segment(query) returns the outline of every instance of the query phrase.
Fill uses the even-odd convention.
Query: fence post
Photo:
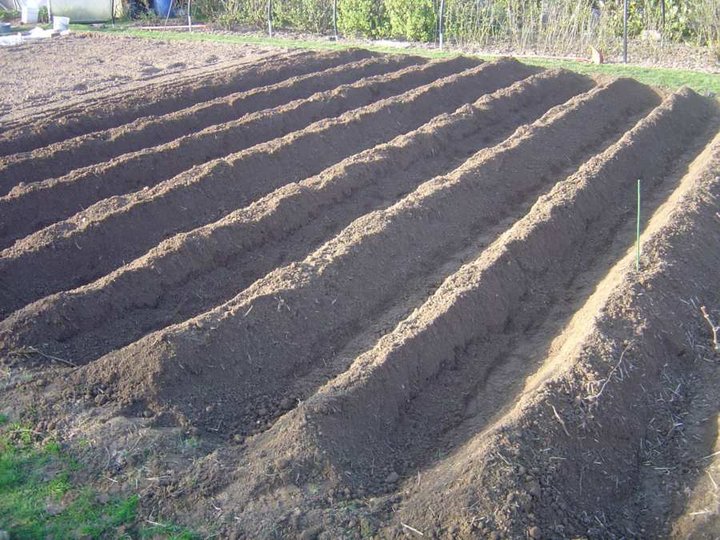
[[[444,12],[445,0],[440,0],[439,15],[439,20],[438,24],[439,28],[439,46],[442,51],[444,44]]]
[[[628,28],[629,6],[629,0],[624,0],[623,26],[623,62],[626,63],[628,62]]]
[[[333,0],[333,27],[334,37],[335,41],[338,41],[337,20],[337,0]]]
[[[665,29],[666,15],[666,5],[665,0],[661,0],[661,11],[662,23],[662,27],[663,33]]]
[[[272,20],[272,0],[267,0],[267,14],[268,32],[270,37],[272,37],[273,33]]]

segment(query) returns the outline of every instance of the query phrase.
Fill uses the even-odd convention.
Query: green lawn
[[[427,48],[401,48],[324,40],[300,40],[237,34],[214,34],[205,32],[167,31],[157,31],[145,30],[119,25],[114,28],[95,28],[73,25],[74,29],[95,31],[155,39],[193,41],[209,41],[227,43],[249,44],[310,49],[342,49],[358,46],[377,52],[414,54],[434,58],[455,56],[460,53],[453,51],[443,51]],[[720,96],[720,75],[679,69],[641,67],[632,65],[614,64],[597,65],[587,62],[531,57],[520,59],[526,63],[544,67],[563,68],[585,74],[605,74],[613,76],[633,78],[645,84],[672,89],[686,85],[703,94],[710,92]],[[482,56],[488,60],[494,57]]]

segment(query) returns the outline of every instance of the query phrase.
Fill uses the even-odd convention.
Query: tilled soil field
[[[6,127],[0,135],[0,363],[4,369],[0,410],[16,416],[31,409],[38,428],[72,444],[82,439],[87,459],[114,490],[139,490],[146,515],[167,517],[225,538],[357,538],[397,536],[451,538],[549,538],[718,537],[720,501],[717,447],[720,367],[711,329],[720,319],[720,139],[718,103],[685,89],[670,94],[627,79],[592,79],[561,70],[540,70],[507,58],[488,63],[464,57],[431,61],[411,56],[383,56],[359,51],[278,54],[126,93],[108,95]],[[635,267],[637,180],[642,196],[641,266]]]
[[[194,79],[212,72],[264,60],[288,53],[280,49],[270,49],[252,45],[234,45],[212,42],[192,43],[144,39],[92,32],[73,32],[68,36],[27,41],[20,45],[2,48],[2,76],[0,80],[0,124],[5,128],[11,125],[25,124],[28,117],[38,117],[59,112],[58,108],[71,110],[89,101],[122,91],[126,98],[131,98],[137,90],[153,100],[153,89],[164,90],[166,82]],[[62,124],[66,118],[61,114],[55,116]]]

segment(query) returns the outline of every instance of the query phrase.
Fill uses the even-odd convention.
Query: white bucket
[[[36,24],[38,21],[38,17],[39,9],[35,7],[24,6],[21,10],[21,22],[24,24]]]
[[[53,16],[53,30],[60,31],[64,31],[68,30],[70,21],[70,17],[57,16]]]

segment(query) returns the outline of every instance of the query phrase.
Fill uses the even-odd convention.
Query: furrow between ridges
[[[288,382],[301,376],[322,359],[331,357],[345,341],[395,299],[407,293],[403,285],[416,276],[426,274],[484,230],[498,223],[515,207],[527,204],[570,162],[584,159],[584,153],[601,144],[625,121],[628,114],[640,112],[657,101],[657,96],[646,88],[624,79],[593,90],[555,109],[496,148],[481,151],[453,173],[431,180],[395,205],[360,218],[302,262],[276,270],[227,303],[203,315],[160,331],[84,367],[80,376],[91,386],[103,386],[106,392],[120,401],[139,402],[151,407],[175,405],[195,422],[205,423],[208,397],[224,412],[222,422],[246,430],[255,423],[257,412],[254,401],[280,395]],[[212,397],[197,390],[211,384],[214,389]],[[562,148],[564,152],[542,151]],[[217,411],[211,421],[218,422]]]
[[[372,76],[275,107],[260,111],[186,135],[172,141],[119,156],[105,163],[80,168],[58,179],[50,179],[18,189],[0,199],[0,209],[5,210],[6,217],[0,223],[0,246],[5,247],[12,241],[47,225],[68,217],[107,197],[128,193],[158,184],[192,168],[302,129],[324,118],[334,117],[353,109],[368,105],[378,98],[386,98],[477,64],[469,59],[455,59],[402,68],[393,72],[393,64],[371,65],[367,70],[371,72],[380,67],[381,74]]]
[[[344,84],[350,84],[362,78],[386,73],[424,62],[422,58],[409,56],[382,56],[339,65],[324,70],[291,77],[280,82],[194,104],[190,107],[159,116],[143,117],[124,125],[90,133],[48,145],[32,151],[0,157],[0,191],[7,191],[20,184],[14,192],[22,192],[29,184],[63,176],[74,170],[100,163],[122,155],[163,144],[214,125],[223,124],[251,113],[280,106]]]
[[[41,339],[56,353],[82,363],[139,339],[143,334],[189,318],[226,301],[277,266],[289,261],[301,259],[360,215],[393,202],[426,180],[449,171],[461,159],[500,141],[520,125],[538,118],[550,108],[589,88],[593,84],[590,80],[565,71],[547,71],[485,96],[451,114],[441,115],[416,130],[349,158],[314,177],[279,189],[249,207],[234,212],[222,220],[167,240],[136,261],[93,283],[72,291],[58,293],[37,302],[18,312],[5,324],[15,347]],[[73,324],[55,325],[60,319]]]
[[[81,211],[99,200],[153,186],[204,163],[227,156],[302,129],[324,118],[331,118],[373,102],[405,92],[413,88],[477,65],[475,61],[463,57],[407,67],[393,72],[393,65],[384,63],[386,73],[373,76],[270,109],[261,111],[181,137],[171,142],[122,155],[106,163],[81,168],[61,178],[44,181],[0,198],[0,210],[5,211],[0,226],[0,247],[5,247],[14,240]]]
[[[534,71],[514,61],[506,60],[479,66],[347,113],[337,118],[322,120],[300,131],[193,169],[157,186],[128,195],[113,197],[95,204],[87,210],[25,238],[0,254],[0,281],[3,285],[3,312],[8,312],[48,294],[82,285],[117,268],[145,252],[169,235],[210,223],[286,184],[315,174],[350,155],[391,139],[399,134],[416,128],[434,117],[525,77]],[[71,268],[66,265],[68,255],[74,260]]]
[[[360,469],[371,461],[377,465],[384,459],[386,467],[392,463],[392,450],[380,450],[372,442],[394,429],[412,400],[443,370],[460,358],[466,361],[489,361],[493,356],[491,339],[517,324],[518,331],[522,330],[524,320],[542,315],[556,296],[595,254],[602,251],[634,207],[635,180],[640,177],[649,192],[655,189],[691,145],[704,134],[715,111],[709,102],[689,91],[685,90],[672,96],[606,151],[592,159],[575,174],[558,184],[537,202],[526,216],[516,223],[477,258],[446,280],[427,302],[353,364],[349,369],[307,401],[304,413],[313,418],[311,429],[321,447],[331,453],[338,464],[345,463],[352,447],[353,465]],[[479,344],[470,355],[462,355],[471,344]],[[342,428],[353,425],[353,431]]]
[[[715,122],[715,137],[687,169],[682,162],[669,195],[661,194],[663,205],[647,210],[650,218],[640,240],[642,253],[640,271],[635,271],[635,249],[626,249],[596,285],[583,305],[577,310],[548,351],[538,371],[523,384],[505,413],[484,429],[468,429],[470,437],[452,453],[426,470],[400,510],[401,519],[411,520],[427,530],[448,521],[459,506],[472,505],[480,515],[491,505],[500,522],[495,524],[515,534],[529,525],[517,509],[543,516],[540,526],[552,532],[552,522],[561,523],[564,537],[588,532],[597,522],[592,516],[604,515],[601,536],[622,536],[642,528],[644,536],[663,537],[665,523],[651,515],[628,522],[626,511],[637,499],[656,495],[657,484],[650,479],[673,467],[675,442],[669,439],[667,422],[657,422],[675,410],[687,424],[706,404],[702,399],[687,399],[681,388],[697,377],[709,373],[688,335],[705,338],[705,327],[696,335],[702,321],[699,305],[716,305],[719,293],[714,285],[718,272],[719,236],[706,233],[717,227],[717,201],[720,195],[720,139]],[[510,499],[504,492],[491,502],[487,486],[512,486],[520,466],[533,476],[519,480],[513,504],[496,502]],[[428,501],[433,501],[440,485],[451,504],[429,520],[424,516]],[[698,450],[684,441],[689,432],[679,431],[679,452]],[[509,456],[513,463],[499,467],[491,465]],[[668,402],[676,400],[679,409],[668,409]]]
[[[297,52],[284,56],[274,53],[266,56],[266,62],[248,64],[241,62],[237,67],[221,69],[211,74],[188,80],[184,78],[160,84],[150,84],[141,91],[123,92],[88,103],[84,102],[51,112],[45,117],[28,122],[23,120],[17,127],[8,126],[0,136],[0,156],[28,151],[75,136],[124,124],[143,116],[163,114],[224,95],[273,83],[297,75],[372,56],[371,52],[360,50],[316,53],[308,51]]]

